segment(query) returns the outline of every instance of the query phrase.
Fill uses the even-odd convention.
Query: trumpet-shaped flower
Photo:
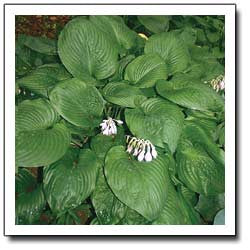
[[[148,162],[152,161],[153,157],[155,159],[157,156],[157,152],[154,146],[149,140],[139,139],[135,137],[127,136],[126,137],[126,141],[128,145],[127,147],[127,151],[128,153],[133,155],[133,156],[137,157],[138,161],[140,161],[140,162],[144,160],[147,162]]]
[[[113,119],[110,117],[108,117],[108,119],[103,120],[101,124],[100,122],[101,132],[104,135],[110,136],[108,135],[115,135],[117,134],[117,130],[116,123],[119,125],[123,124],[123,121],[119,120]]]

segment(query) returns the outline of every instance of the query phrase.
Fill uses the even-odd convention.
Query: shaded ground
[[[34,36],[46,36],[49,38],[56,38],[59,33],[66,23],[73,18],[73,16],[65,15],[56,15],[52,16],[44,15],[27,15],[23,16],[16,16],[15,24],[16,26],[15,27],[16,37],[20,34],[24,34]]]

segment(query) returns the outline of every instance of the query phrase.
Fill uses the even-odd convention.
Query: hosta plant
[[[224,74],[224,17],[220,16],[78,16],[69,21],[60,33],[57,40],[20,35],[16,41],[16,224],[53,224],[136,225],[217,224],[223,222],[225,169],[224,162],[225,133],[224,106],[225,81]]]

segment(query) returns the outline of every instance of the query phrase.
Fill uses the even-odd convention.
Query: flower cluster
[[[127,152],[137,157],[138,161],[142,161],[144,160],[148,162],[152,161],[153,159],[157,157],[157,152],[154,146],[149,140],[139,139],[135,137],[127,136],[126,135],[127,148]]]
[[[119,125],[123,124],[123,121],[119,120],[113,119],[110,117],[109,116],[107,120],[103,120],[101,124],[100,123],[101,129],[101,131],[103,135],[107,135],[107,136],[111,135],[115,135],[117,134],[117,130],[116,123]]]
[[[211,80],[210,83],[210,84],[213,88],[217,92],[221,90],[224,90],[225,88],[225,79],[223,75],[220,75],[216,78]]]

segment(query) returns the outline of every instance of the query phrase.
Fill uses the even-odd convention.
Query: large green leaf
[[[219,146],[214,143],[212,138],[210,134],[207,130],[203,129],[201,125],[199,123],[192,121],[185,121],[185,124],[183,132],[183,136],[189,140],[193,143],[197,143],[203,147],[205,151],[209,154],[210,157],[219,164],[224,165],[225,163],[225,159],[224,152],[223,150],[219,148]]]
[[[16,217],[16,224],[36,224],[39,220],[42,211],[45,206],[46,202],[43,192],[42,187],[42,185],[38,185],[35,189],[31,190],[28,192],[19,193],[15,203]]]
[[[127,50],[135,46],[137,34],[126,26],[122,18],[118,16],[90,16],[90,21],[96,25],[99,29],[106,33],[106,34],[117,47],[120,52],[125,49]]]
[[[148,30],[154,33],[158,33],[163,32],[168,30],[169,26],[169,17],[167,16],[155,16],[147,15],[145,16],[141,15],[137,16],[137,17],[140,23],[145,26]]]
[[[149,54],[139,56],[130,63],[128,65],[126,68],[124,78],[134,85],[141,88],[145,88],[154,86],[157,80],[166,79],[167,77],[168,71],[166,65],[164,61],[160,56],[156,54],[151,53]]]
[[[57,111],[62,117],[76,126],[85,127],[97,126],[100,120],[101,115],[103,111],[104,105],[104,100],[99,92],[94,86],[88,85],[84,82],[75,78],[66,80],[56,85],[54,89],[50,92],[49,97],[51,102]]]
[[[41,66],[36,69],[28,74],[28,75],[21,78],[16,81],[17,84],[21,87],[26,88],[31,91],[33,92],[44,96],[47,97],[47,95],[48,89],[52,87],[57,83],[62,80],[64,80],[70,78],[71,76],[65,69],[61,64],[48,64]]]
[[[184,197],[182,192],[176,190],[175,187],[170,179],[169,175],[168,177],[167,186],[167,197],[165,201],[164,207],[162,211],[157,219],[153,221],[153,224],[177,225],[188,224],[199,224],[200,220],[198,214],[195,212],[190,203],[187,202]],[[173,157],[169,154],[165,154],[167,165],[169,170],[174,167],[175,163],[173,160]]]
[[[61,214],[65,212],[70,209],[74,208],[81,204],[91,193],[94,190],[99,167],[100,167],[100,163],[95,154],[91,150],[87,149],[82,150],[78,153],[76,149],[74,151],[73,149],[68,151],[64,157],[60,160],[45,168],[44,171],[44,177],[43,181],[45,194],[50,207],[55,214]]]
[[[216,194],[224,192],[224,188],[225,176],[224,166],[216,163],[205,151],[200,148],[196,148],[189,145],[190,146],[183,146],[177,149],[177,169],[178,175],[180,179],[187,187],[193,191],[201,194],[210,195]]]
[[[33,101],[28,100],[23,102],[18,106],[18,110],[16,114],[16,165],[27,167],[35,167],[47,165],[56,161],[64,155],[70,143],[70,134],[67,128],[62,124],[55,122],[58,120],[58,116],[55,111],[49,103],[42,99],[31,100]]]
[[[106,181],[103,171],[102,167],[99,172],[99,175],[97,180],[96,187],[92,195],[91,196],[91,200],[94,207],[95,211],[96,214],[100,224],[105,224],[103,225],[112,224],[116,224],[124,217],[128,207],[120,201],[117,198],[112,192]]]
[[[190,78],[184,74],[180,74],[169,81],[159,80],[156,85],[157,92],[162,96],[167,99],[179,105],[192,109],[203,111],[213,111],[215,112],[222,111],[224,107],[224,101],[222,97],[216,92],[213,89],[202,83],[199,80]]]
[[[177,36],[174,32],[164,32],[162,33],[156,34],[150,37],[145,46],[145,50],[144,50],[146,54],[153,53],[158,53],[164,60],[167,66],[168,73],[173,74],[177,72],[181,72],[186,69],[190,60],[189,52],[182,39]]]
[[[67,24],[62,31],[59,36],[58,45],[58,52],[62,62],[71,74],[75,77],[93,82],[93,78],[98,79],[104,79],[110,76],[115,72],[117,65],[118,53],[115,47],[116,44],[112,43],[104,33],[94,24],[85,18],[79,17],[74,19]]]
[[[147,99],[139,88],[135,87],[123,82],[112,82],[108,84],[107,84],[103,90],[103,95],[106,100],[112,103],[125,107],[129,107],[133,108],[137,105],[135,104],[142,102]]]
[[[125,152],[125,148],[122,146],[115,146],[110,149],[106,156],[105,163],[105,174],[107,181],[113,192],[121,201],[131,208],[135,210],[149,220],[155,219],[159,214],[163,208],[167,195],[167,186],[168,176],[166,162],[163,156],[159,155],[156,159],[150,162],[140,162],[132,158],[129,154]]]
[[[132,134],[140,138],[148,139],[155,145],[161,147],[165,147],[164,144],[167,143],[172,152],[174,152],[176,148],[182,130],[183,124],[183,115],[181,111],[177,106],[162,99],[158,98],[151,98],[142,103],[140,107],[133,109],[126,109],[125,114],[126,122]]]
[[[20,43],[33,50],[43,54],[50,55],[57,55],[57,41],[46,37],[35,37],[22,34],[18,37]]]

